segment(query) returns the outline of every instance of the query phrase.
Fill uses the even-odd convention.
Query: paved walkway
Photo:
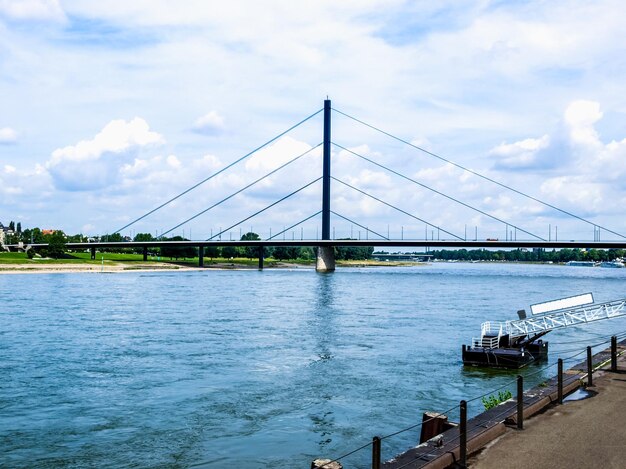
[[[588,389],[598,392],[592,397],[584,400],[567,402],[560,406],[551,407],[545,412],[525,421],[524,430],[507,429],[505,434],[491,443],[478,454],[469,459],[468,466],[472,469],[505,469],[606,468],[626,468],[626,356],[622,355],[618,362],[618,372],[596,371],[593,378],[594,387]]]

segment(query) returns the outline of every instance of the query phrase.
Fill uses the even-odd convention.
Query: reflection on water
[[[626,269],[573,269],[565,267],[504,264],[444,264],[405,268],[341,269],[333,274],[318,274],[311,270],[223,271],[108,275],[74,274],[0,276],[0,296],[4,300],[0,315],[0,467],[134,466],[175,467],[308,467],[314,457],[340,455],[367,443],[375,435],[385,435],[419,422],[423,411],[453,409],[448,417],[455,421],[458,403],[512,382],[519,371],[467,369],[461,365],[461,346],[479,333],[481,321],[513,319],[517,310],[542,301],[592,291],[597,302],[622,298]],[[550,333],[550,365],[559,357],[626,329],[626,323],[621,319]],[[416,444],[419,434],[415,430],[385,440],[385,458]],[[542,364],[521,369],[528,387],[556,373]],[[370,467],[368,451],[352,455],[345,466]],[[479,400],[469,404],[470,415],[483,410]]]
[[[317,450],[320,454],[324,454],[328,445],[332,442],[332,437],[335,432],[335,419],[333,407],[330,403],[333,399],[333,371],[327,362],[333,359],[333,345],[337,338],[337,332],[334,317],[337,312],[333,308],[333,273],[317,273],[315,277],[316,286],[315,307],[308,322],[311,335],[315,341],[315,352],[317,356],[311,365],[313,367],[309,376],[311,380],[310,387],[311,394],[317,401],[308,415],[312,424],[312,430],[319,438],[317,445]]]

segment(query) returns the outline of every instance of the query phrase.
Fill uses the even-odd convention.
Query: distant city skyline
[[[326,95],[336,108],[459,164],[620,233],[626,233],[626,66],[620,1],[509,2],[505,1],[419,2],[391,1],[250,2],[168,1],[0,0],[0,221],[93,235],[111,233],[230,163],[322,107]],[[333,141],[507,222],[502,224],[394,176],[338,147],[333,147],[333,174],[340,179],[459,236],[502,239],[521,236],[514,225],[546,238],[573,239],[616,238],[605,232],[505,190],[333,113]],[[157,213],[123,231],[122,236],[142,232],[157,234],[169,229],[321,142],[322,136],[321,115]],[[317,147],[298,162],[170,234],[202,239],[237,222],[321,175],[321,151]],[[438,237],[438,231],[337,183],[332,183],[333,210],[354,222],[332,216],[335,237],[367,237],[376,232],[396,238]],[[321,210],[321,185],[316,184],[270,210],[233,228],[233,233],[255,231],[265,238]],[[318,237],[319,219],[314,218],[294,229],[295,236]]]

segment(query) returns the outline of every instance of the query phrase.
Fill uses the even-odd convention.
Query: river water
[[[438,263],[406,268],[343,268],[332,274],[317,274],[311,269],[248,271],[213,271],[100,274],[29,274],[0,276],[0,467],[165,467],[308,468],[312,459],[321,456],[334,458],[369,442],[374,435],[386,435],[420,422],[423,411],[443,411],[513,381],[518,371],[486,371],[462,368],[460,346],[479,334],[481,321],[515,319],[517,310],[539,302],[593,291],[597,303],[625,297],[626,269],[581,268],[550,265]],[[551,363],[626,330],[624,318],[550,333]],[[383,440],[383,459],[387,459],[417,443],[420,428]],[[555,367],[542,371],[546,363],[523,369],[527,387],[555,374]],[[371,457],[368,448],[344,459],[344,467],[367,467]],[[482,405],[479,399],[469,404],[469,414],[481,412]]]

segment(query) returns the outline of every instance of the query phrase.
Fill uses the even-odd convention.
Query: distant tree
[[[44,236],[44,241],[49,245],[44,249],[43,253],[46,257],[50,257],[56,259],[64,257],[66,248],[66,238],[63,232],[57,229],[54,233]]]
[[[272,253],[272,257],[278,260],[290,260],[302,258],[303,259],[311,259],[314,255],[312,248],[305,247],[291,246],[278,246],[273,249]]]
[[[68,235],[67,238],[67,242],[72,243],[78,243],[85,242],[85,236],[84,236],[81,234],[76,234],[72,235]]]
[[[374,249],[373,247],[364,247],[342,246],[338,246],[334,248],[335,252],[335,258],[338,260],[363,260],[370,259]]]
[[[124,240],[121,234],[119,233],[114,233],[112,234],[107,234],[101,237],[101,240],[105,242],[123,242]]]
[[[133,241],[140,242],[150,241],[154,241],[154,237],[149,233],[138,233],[134,236]]]
[[[15,225],[14,221],[10,221],[8,228],[9,230],[14,231],[15,231]]]
[[[153,241],[156,239],[149,233],[138,233],[134,236],[133,241],[138,242],[146,242]],[[135,254],[136,253],[143,253],[143,247],[139,247],[134,249]]]
[[[298,253],[297,258],[305,260],[310,260],[315,258],[315,253],[312,247],[301,247],[298,249]]]
[[[22,230],[21,226],[21,222],[18,222],[16,226],[16,232],[19,234],[21,234]]]
[[[165,246],[161,248],[161,255],[164,257],[174,258],[177,260],[180,258],[192,258],[198,255],[196,247],[190,246]],[[181,236],[176,236],[168,239],[170,241],[189,241]]]
[[[221,248],[222,257],[226,258],[230,258],[239,257],[240,253],[236,246],[225,246]]]
[[[43,235],[39,228],[28,229],[28,228],[21,232],[18,240],[24,242],[25,244],[42,243],[44,242]]]
[[[280,261],[290,259],[290,255],[289,248],[286,246],[276,246],[273,251],[272,257],[275,259]]]
[[[38,228],[37,227],[32,229],[32,236],[33,243],[41,243],[45,242],[44,237],[42,231]]]
[[[258,258],[260,253],[260,248],[255,246],[246,246],[243,250],[244,255],[249,258]],[[256,233],[252,232],[249,232],[241,236],[241,241],[248,241],[261,240],[260,236]]]
[[[220,249],[216,246],[206,246],[204,250],[204,254],[211,259],[216,258],[220,256]]]

